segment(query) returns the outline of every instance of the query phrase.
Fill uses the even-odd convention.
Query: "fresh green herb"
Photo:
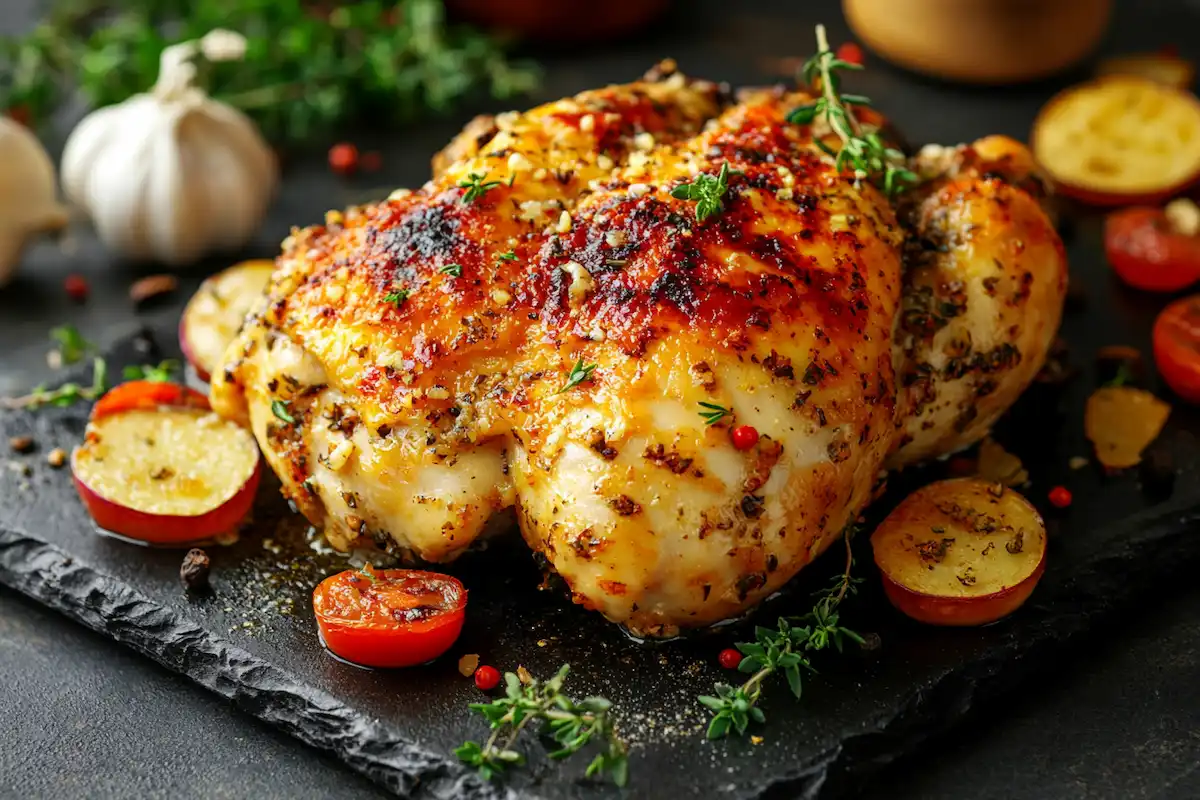
[[[561,394],[573,388],[590,379],[597,366],[596,364],[584,364],[583,360],[579,359],[569,373],[567,381],[564,385],[557,393]]]
[[[481,713],[489,722],[492,732],[484,745],[469,740],[453,751],[464,763],[478,768],[480,775],[489,780],[509,767],[524,764],[525,756],[514,747],[521,732],[531,722],[541,723],[542,728],[560,747],[548,754],[552,759],[563,759],[576,753],[593,740],[603,742],[603,749],[590,763],[585,773],[587,777],[608,774],[617,786],[624,786],[628,779],[627,745],[618,735],[610,715],[611,703],[602,697],[590,697],[578,702],[561,693],[561,688],[570,668],[565,663],[553,677],[543,683],[535,679],[523,686],[517,674],[505,673],[506,696],[489,703],[473,703],[468,707]]]
[[[178,361],[171,359],[161,361],[158,365],[150,365],[126,366],[123,371],[123,377],[127,380],[144,380],[154,382],[171,382],[174,373],[180,366]]]
[[[461,277],[462,273],[462,265],[457,263],[453,263],[444,266],[439,269],[439,272],[454,277]]]
[[[701,401],[699,404],[702,410],[698,412],[705,422],[705,424],[711,426],[727,416],[732,417],[733,411],[730,409],[717,404]]]
[[[513,250],[510,250],[505,252],[498,255],[497,258],[501,260],[508,261],[516,261],[518,257]]]
[[[29,394],[23,396],[3,399],[0,403],[3,407],[34,409],[47,405],[58,407],[67,407],[80,400],[93,401],[100,397],[107,388],[107,365],[104,359],[97,357],[93,359],[93,381],[91,386],[82,386],[73,382],[65,383],[53,390],[49,390],[43,385],[36,386]]]
[[[57,343],[57,349],[63,364],[68,365],[77,363],[89,352],[96,351],[96,346],[82,336],[76,327],[70,324],[66,324],[53,328],[50,332],[50,338]]]
[[[459,181],[458,186],[467,190],[462,197],[462,202],[468,204],[473,202],[484,195],[489,191],[494,188],[501,185],[502,181],[486,181],[486,174],[470,173],[467,178]]]
[[[383,302],[393,304],[395,308],[399,309],[411,295],[411,291],[407,289],[398,289],[386,294],[383,298]]]
[[[824,25],[817,25],[816,32],[818,51],[803,65],[802,74],[805,82],[822,95],[813,103],[798,107],[789,114],[788,121],[795,124],[810,124],[821,118],[842,141],[842,147],[836,153],[817,136],[813,141],[835,160],[835,166],[840,172],[851,168],[857,181],[871,179],[889,196],[893,196],[918,183],[918,176],[906,168],[903,153],[886,145],[876,129],[862,124],[855,117],[852,106],[870,106],[870,100],[864,96],[839,93],[840,81],[839,70],[861,70],[862,66],[836,58],[834,52],[829,49]]]
[[[1135,377],[1128,361],[1121,361],[1117,366],[1114,375],[1108,382],[1103,385],[1106,387],[1121,387],[1134,383]]]
[[[819,598],[810,612],[802,617],[780,618],[776,629],[755,627],[756,641],[751,643],[737,643],[736,647],[744,656],[738,667],[739,671],[752,676],[740,686],[735,687],[725,683],[715,684],[716,696],[700,696],[699,701],[714,713],[707,732],[708,739],[721,739],[732,730],[743,736],[751,720],[760,724],[765,721],[765,715],[759,705],[764,681],[773,675],[782,672],[794,696],[799,700],[802,689],[802,671],[815,672],[809,654],[826,648],[831,644],[841,653],[846,639],[863,645],[863,636],[839,624],[838,608],[841,602],[856,591],[856,584],[862,580],[850,577],[853,564],[850,545],[853,526],[845,532],[846,560],[844,571],[836,577],[831,587],[817,594]]]
[[[303,0],[246,3],[233,0],[157,0],[141,4],[114,0],[51,0],[45,4],[44,21],[22,37],[0,38],[0,109],[19,109],[43,121],[77,88],[92,107],[107,106],[149,89],[156,80],[162,49],[175,42],[198,39],[215,28],[237,31],[248,38],[244,60],[233,63],[198,63],[200,83],[215,97],[248,113],[274,142],[305,141],[358,120],[370,119],[374,123],[404,123],[445,112],[467,98],[484,92],[500,99],[527,92],[537,84],[536,68],[507,61],[499,40],[468,26],[447,23],[443,0],[366,0],[354,3],[316,3]]]
[[[684,183],[672,189],[670,193],[674,198],[696,202],[695,212],[697,221],[702,222],[707,218],[723,210],[722,196],[728,191],[728,179],[731,174],[737,175],[742,173],[729,170],[728,162],[723,162],[717,176],[702,174],[697,175],[692,183]]]
[[[291,414],[289,409],[290,401],[276,399],[271,402],[271,410],[274,416],[285,423],[291,424],[295,424],[296,420]]]

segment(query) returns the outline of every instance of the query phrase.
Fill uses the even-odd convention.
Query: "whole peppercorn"
[[[180,569],[180,578],[185,588],[189,591],[198,591],[208,587],[211,564],[209,557],[203,549],[193,548],[188,551],[183,560]]]

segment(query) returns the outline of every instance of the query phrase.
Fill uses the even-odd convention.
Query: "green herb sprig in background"
[[[373,124],[402,123],[444,112],[474,93],[506,98],[527,92],[537,84],[537,70],[530,64],[509,62],[500,41],[469,26],[448,23],[442,0],[366,0],[346,4],[282,0],[50,0],[44,21],[24,36],[0,39],[0,108],[21,111],[36,121],[46,119],[75,88],[92,107],[109,105],[150,89],[157,76],[161,51],[170,44],[198,38],[218,27],[233,30],[247,37],[246,57],[240,62],[201,65],[200,83],[215,97],[247,112],[275,144],[305,141],[350,122],[369,119]]]

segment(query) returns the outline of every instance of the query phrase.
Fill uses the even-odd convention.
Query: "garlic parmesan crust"
[[[666,635],[733,616],[777,589],[835,540],[866,504],[884,461],[901,446],[923,458],[977,437],[1022,389],[1045,356],[1045,336],[992,330],[998,313],[971,294],[955,319],[983,344],[1019,348],[1018,368],[991,368],[992,398],[965,428],[949,410],[964,379],[925,352],[954,326],[939,325],[932,338],[904,333],[902,292],[959,298],[954,281],[976,282],[975,269],[997,249],[1036,230],[1018,264],[1034,276],[1011,317],[1057,323],[1065,274],[1060,247],[1032,244],[1057,241],[1035,201],[1019,186],[965,164],[970,149],[950,152],[932,193],[912,216],[917,233],[984,243],[938,260],[928,281],[903,277],[906,231],[877,189],[836,173],[806,127],[784,121],[806,93],[756,89],[734,100],[716,84],[686,79],[666,63],[641,82],[588,92],[523,113],[476,120],[435,161],[436,178],[419,190],[339,214],[288,238],[270,287],[213,377],[214,408],[251,425],[288,495],[336,546],[395,545],[422,559],[448,562],[479,538],[496,512],[515,505],[522,535],[567,582],[576,601],[641,634]],[[721,212],[697,223],[695,202],[672,197],[671,189],[727,163],[732,171]],[[942,369],[925,375],[937,400],[920,411],[933,425],[921,438],[906,428],[916,404],[900,379],[920,361]],[[734,449],[730,423],[754,426],[761,436],[751,450]],[[708,427],[701,401],[732,409],[734,415]]]

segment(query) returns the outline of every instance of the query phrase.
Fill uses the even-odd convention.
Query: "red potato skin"
[[[1042,558],[1032,574],[1020,583],[993,594],[967,598],[953,598],[930,595],[909,590],[894,581],[880,569],[885,594],[896,609],[916,621],[931,625],[971,627],[987,624],[998,620],[1012,613],[1028,599],[1045,571],[1046,558],[1044,552]]]
[[[76,477],[73,470],[72,479],[84,505],[98,526],[104,530],[158,546],[182,547],[208,540],[235,529],[250,510],[255,499],[261,476],[261,458],[250,477],[234,496],[217,508],[198,516],[157,515],[126,507],[101,496]]]
[[[217,508],[199,516],[157,515],[129,508],[102,496],[77,477],[75,462],[78,452],[77,448],[72,455],[72,480],[84,505],[98,526],[103,530],[156,545],[177,547],[208,540],[234,529],[248,513],[254,501],[261,478],[262,460],[258,459],[250,476],[240,489],[227,501]],[[101,397],[93,407],[89,418],[94,421],[110,415],[132,410],[164,407],[206,410],[211,410],[207,397],[193,389],[173,383],[145,381],[131,381],[117,386]]]
[[[201,366],[189,341],[187,334],[187,315],[186,308],[184,313],[181,317],[178,327],[178,337],[182,354],[187,364],[191,366],[195,372],[198,379],[206,383],[210,381],[212,374]]]
[[[326,578],[314,590],[314,613],[322,641],[329,650],[341,658],[358,665],[377,668],[402,668],[426,663],[445,653],[459,637],[465,620],[467,590],[458,583],[461,601],[457,608],[427,620],[416,622],[382,624],[347,620],[318,610],[317,598],[332,583],[348,573],[344,572]],[[458,581],[448,576],[414,570],[380,570],[375,573],[385,580],[392,572],[404,572],[417,575],[426,574],[444,580]]]

